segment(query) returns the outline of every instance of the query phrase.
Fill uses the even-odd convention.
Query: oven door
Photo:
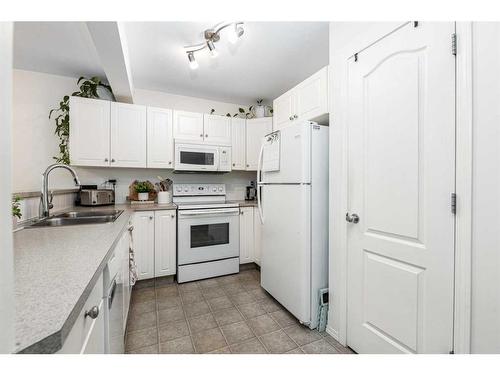
[[[239,208],[218,208],[216,209],[205,209],[179,210],[178,217],[178,264],[183,265],[229,258],[235,257],[239,256]]]
[[[191,144],[175,144],[175,170],[180,171],[218,171],[219,165],[219,151],[218,147],[214,146]]]

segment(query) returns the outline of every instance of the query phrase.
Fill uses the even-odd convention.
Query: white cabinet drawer
[[[103,291],[103,276],[101,275],[97,281],[95,286],[86,301],[67,337],[62,348],[58,353],[71,354],[77,354],[87,352],[100,353],[104,353],[104,314]],[[100,311],[98,315],[94,320],[89,316],[85,316],[87,311],[90,311],[96,305]]]

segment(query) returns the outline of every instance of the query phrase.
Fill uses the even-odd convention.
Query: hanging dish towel
[[[134,246],[133,241],[133,237],[132,232],[130,232],[130,236],[129,255],[129,264],[130,280],[130,284],[131,286],[135,285],[138,278],[137,268],[135,260]]]

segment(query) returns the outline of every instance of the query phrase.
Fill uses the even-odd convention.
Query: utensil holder
[[[172,202],[172,193],[169,191],[159,191],[157,196],[158,200],[158,204],[168,204]]]

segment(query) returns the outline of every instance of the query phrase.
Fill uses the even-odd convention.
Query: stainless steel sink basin
[[[83,218],[92,217],[113,216],[117,217],[124,211],[122,210],[98,210],[100,211],[94,210],[96,211],[71,211],[53,216],[56,218]]]
[[[64,226],[75,225],[90,224],[107,223],[114,222],[124,210],[108,210],[106,211],[73,211],[61,214],[56,216],[41,220],[27,227],[28,228],[47,227]]]

